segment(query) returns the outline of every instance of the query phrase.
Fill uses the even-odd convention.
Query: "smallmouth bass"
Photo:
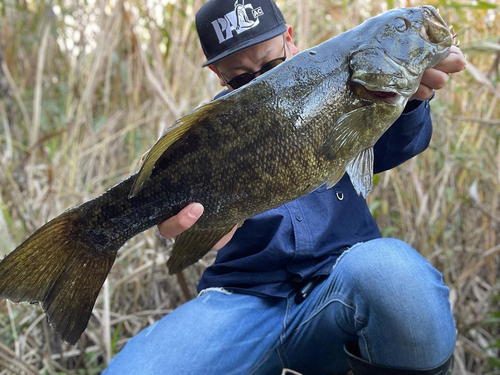
[[[433,66],[446,57],[454,40],[444,21],[431,6],[389,11],[313,48],[302,52],[238,90],[202,106],[176,122],[151,149],[139,171],[96,198],[69,210],[45,224],[0,263],[0,297],[15,301],[41,302],[50,323],[65,341],[74,345],[86,327],[96,298],[121,246],[131,237],[170,218],[191,202],[201,202],[206,209],[195,225],[177,238],[168,265],[170,273],[176,273],[198,260],[237,224],[257,214],[274,208],[308,193],[325,183],[331,188],[347,171],[357,192],[366,197],[371,188],[373,173],[373,145],[401,114],[408,100],[417,89],[424,70]]]

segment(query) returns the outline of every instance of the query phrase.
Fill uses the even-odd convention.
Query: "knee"
[[[409,345],[424,346],[430,342],[442,344],[442,352],[448,354],[453,346],[455,339],[455,327],[449,301],[449,289],[443,282],[441,274],[431,266],[429,262],[408,245],[402,241],[391,239],[382,239],[368,242],[353,248],[350,258],[346,258],[350,264],[348,272],[354,289],[355,302],[358,312],[366,322],[370,322],[384,327]]]
[[[350,264],[348,273],[352,283],[360,294],[377,301],[384,301],[386,305],[394,301],[406,301],[405,305],[416,307],[415,303],[432,303],[434,298],[448,300],[449,290],[444,284],[441,273],[433,268],[431,264],[414,249],[404,242],[393,239],[379,239],[364,243],[353,248],[346,259]]]

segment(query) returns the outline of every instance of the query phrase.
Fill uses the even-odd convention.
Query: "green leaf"
[[[492,357],[488,357],[488,359],[489,363],[496,367],[500,367],[500,359],[498,358]]]
[[[393,226],[389,226],[382,229],[382,237],[390,237],[393,232],[394,232],[396,228]]]
[[[121,329],[122,323],[120,322],[116,327],[114,331],[113,336],[111,342],[111,353],[115,353],[118,340],[119,336],[119,333]]]

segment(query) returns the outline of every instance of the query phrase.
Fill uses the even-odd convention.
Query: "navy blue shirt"
[[[348,248],[358,243],[382,237],[380,231],[369,210],[365,198],[357,195],[351,183],[349,176],[345,174],[335,186],[327,190],[325,184],[312,192],[295,200],[246,220],[226,246],[219,250],[214,264],[205,270],[198,286],[199,291],[212,287],[221,287],[238,292],[262,296],[286,297],[299,283],[320,275],[328,275],[339,256]],[[401,116],[378,141],[374,148],[375,159],[374,172],[378,173],[395,167],[426,149],[430,141],[432,129],[428,102],[412,101]]]

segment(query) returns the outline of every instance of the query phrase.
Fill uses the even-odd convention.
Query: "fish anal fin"
[[[332,159],[338,156],[339,152],[343,149],[351,150],[359,140],[360,136],[371,122],[370,118],[373,113],[375,107],[374,104],[368,102],[365,106],[356,109],[345,114],[339,118],[326,138],[322,146],[324,154],[329,158]]]
[[[167,149],[178,140],[196,124],[200,121],[199,120],[205,117],[208,111],[214,106],[216,102],[210,102],[200,107],[191,113],[178,120],[172,126],[156,143],[149,151],[146,156],[139,171],[129,194],[129,198],[136,196],[144,186],[152,172],[157,162]]]
[[[232,230],[235,225],[230,225],[230,226],[219,228],[204,229],[194,226],[182,233],[176,238],[171,255],[167,263],[170,274],[178,273],[201,258],[216,245],[219,240]]]
[[[357,193],[359,196],[361,194],[365,199],[370,191],[371,191],[373,182],[373,175],[374,153],[373,147],[371,147],[363,151],[347,165],[346,170]]]

